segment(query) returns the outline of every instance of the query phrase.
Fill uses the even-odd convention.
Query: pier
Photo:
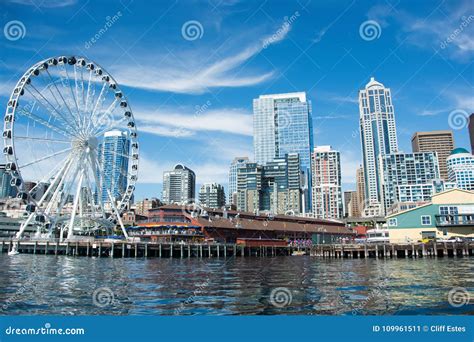
[[[301,255],[309,255],[320,258],[348,259],[383,258],[407,258],[448,257],[465,257],[474,256],[474,242],[446,243],[438,242],[411,244],[333,244],[315,245],[311,247],[281,246],[276,245],[250,246],[235,244],[214,243],[210,244],[202,243],[168,243],[152,242],[108,241],[102,240],[86,241],[32,240],[9,240],[3,239],[1,243],[1,253],[9,253],[15,244],[19,253],[30,254],[80,256],[88,257],[137,258],[217,258],[240,257],[267,257]]]

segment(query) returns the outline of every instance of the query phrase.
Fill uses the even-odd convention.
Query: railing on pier
[[[453,214],[439,215],[435,215],[436,225],[436,226],[443,227],[467,226],[474,226],[474,213],[472,214]]]

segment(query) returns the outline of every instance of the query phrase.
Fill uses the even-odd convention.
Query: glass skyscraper
[[[228,203],[232,205],[237,205],[237,172],[238,168],[243,166],[250,161],[248,157],[236,157],[232,162],[230,166],[229,173],[229,183],[228,190],[229,192]]]
[[[300,169],[305,173],[306,183],[306,189],[310,188],[311,152],[313,148],[312,118],[311,103],[306,97],[306,93],[302,92],[292,93],[266,95],[262,95],[257,99],[253,99],[254,148],[256,163],[264,166],[271,162],[276,158],[283,158],[286,154],[298,153],[300,161]],[[305,196],[306,202],[305,206],[308,210],[310,206],[309,196]]]
[[[359,91],[360,130],[364,172],[365,180],[365,206],[363,216],[375,216],[383,214],[383,199],[380,184],[382,177],[379,157],[398,151],[396,128],[394,110],[391,97],[391,91],[372,77],[370,81],[365,88]]]
[[[457,187],[461,189],[466,190],[474,191],[474,156],[465,149],[463,148],[457,148],[452,151],[450,156],[447,158],[448,178],[450,182],[455,182]]]
[[[119,199],[122,197],[126,190],[128,179],[127,180],[128,168],[128,159],[130,148],[130,140],[127,132],[117,130],[105,132],[103,142],[98,147],[98,153],[99,167],[103,172],[103,178],[99,178],[100,183],[99,188],[99,196],[103,203],[110,203],[110,201],[107,190],[108,189],[114,199]]]

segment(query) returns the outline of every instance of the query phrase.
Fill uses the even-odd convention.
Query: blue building
[[[257,99],[253,99],[253,110],[255,163],[265,166],[276,158],[283,158],[288,154],[298,153],[300,161],[300,168],[304,175],[305,184],[301,185],[306,189],[311,189],[311,181],[310,177],[311,163],[311,153],[313,149],[313,141],[312,118],[311,103],[306,97],[306,93],[303,92],[291,93],[267,95],[262,95]],[[310,191],[306,190],[305,203],[306,210],[310,209]]]
[[[5,168],[5,164],[0,164],[0,198],[7,198],[16,196],[16,187],[12,186],[11,183],[12,178],[10,174]]]
[[[465,149],[463,148],[455,148],[447,159],[448,178],[450,182],[455,182],[457,187],[461,189],[468,190],[474,190],[474,156]]]
[[[128,177],[127,179],[128,169],[128,159],[130,148],[130,140],[127,132],[115,130],[104,133],[104,141],[98,146],[99,175],[102,174],[99,178],[100,184],[97,191],[103,203],[110,203],[110,201],[107,190],[109,191],[114,199],[121,199],[127,187]]]

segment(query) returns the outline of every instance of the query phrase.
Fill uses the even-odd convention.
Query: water
[[[123,259],[28,255],[8,256],[4,254],[0,256],[0,312],[4,315],[35,315],[39,314],[78,315],[100,314],[115,315],[173,315],[298,314],[320,315],[413,314],[474,314],[474,258],[368,260],[325,260],[308,256],[298,257],[208,259]],[[471,294],[471,303],[455,308],[448,301],[448,292],[457,287],[465,288]]]

